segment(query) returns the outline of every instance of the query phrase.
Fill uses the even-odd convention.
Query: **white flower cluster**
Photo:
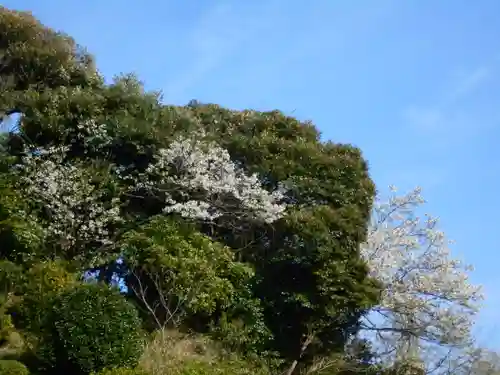
[[[401,344],[406,338],[411,341],[416,338],[420,346],[423,342],[437,344],[443,346],[456,346],[465,345],[471,337],[472,317],[477,313],[482,296],[480,288],[469,283],[467,273],[473,269],[458,260],[450,257],[449,243],[443,232],[436,229],[438,220],[426,214],[423,221],[415,213],[424,202],[419,187],[405,196],[395,196],[395,189],[391,188],[394,194],[386,202],[376,201],[367,242],[362,246],[362,253],[370,268],[373,277],[381,281],[384,286],[381,303],[375,310],[381,315],[375,318],[377,322],[372,328],[379,330],[379,338],[396,341]]]
[[[228,152],[213,142],[206,142],[194,136],[189,138],[181,136],[174,140],[167,148],[159,150],[154,163],[150,164],[146,172],[135,179],[135,188],[146,188],[156,195],[160,194],[164,197],[165,205],[164,212],[169,213],[173,212],[178,213],[184,217],[211,221],[226,215],[246,220],[255,220],[271,223],[283,216],[287,206],[280,202],[284,196],[285,189],[282,187],[270,193],[262,187],[257,174],[248,175],[232,161]],[[180,201],[176,197],[183,197]]]
[[[113,137],[108,133],[106,124],[99,124],[93,120],[88,120],[77,125],[77,131],[74,135],[74,140],[84,141],[83,142],[86,150],[93,149],[97,150],[109,145],[113,142]]]
[[[104,245],[110,242],[108,230],[109,225],[121,221],[118,199],[103,203],[103,191],[90,184],[91,177],[87,170],[64,162],[65,148],[51,148],[34,152],[27,152],[22,163],[18,166],[21,173],[21,180],[24,184],[27,193],[43,207],[49,216],[47,231],[49,238],[56,241],[65,249],[70,249],[91,241]]]

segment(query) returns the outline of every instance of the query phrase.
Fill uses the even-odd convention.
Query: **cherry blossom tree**
[[[47,244],[62,251],[65,257],[77,260],[82,256],[86,258],[93,258],[95,253],[82,251],[91,244],[93,248],[98,249],[112,244],[112,227],[123,222],[120,211],[120,197],[109,197],[109,193],[102,185],[95,182],[96,170],[80,163],[71,163],[65,160],[66,147],[52,147],[47,149],[40,149],[36,151],[27,151],[21,163],[17,165],[17,170],[20,175],[20,186],[26,195],[39,206],[45,220],[45,233]],[[97,260],[85,259],[91,262]]]
[[[78,251],[91,244],[93,248],[101,249],[117,240],[112,230],[124,221],[121,210],[122,201],[120,195],[125,190],[125,195],[141,190],[160,199],[165,214],[176,213],[188,219],[210,222],[219,219],[230,224],[252,221],[271,223],[284,215],[287,206],[282,203],[284,188],[269,192],[261,186],[259,176],[247,174],[232,161],[228,152],[213,142],[204,141],[202,134],[195,134],[190,137],[179,136],[173,139],[169,146],[158,150],[154,160],[144,172],[138,172],[135,166],[117,166],[104,159],[100,162],[89,157],[80,161],[67,156],[72,146],[27,149],[21,161],[16,167],[20,177],[21,186],[26,195],[38,203],[45,215],[47,239],[56,244],[74,260],[80,253],[90,254],[88,250]],[[87,120],[70,131],[73,142],[84,146],[84,154],[94,156],[114,142],[106,127]],[[125,182],[125,187],[117,185],[117,181]],[[91,262],[99,261],[97,256]]]
[[[378,343],[384,347],[383,353],[396,360],[417,359],[425,355],[425,361],[428,366],[438,366],[453,349],[469,347],[472,338],[471,331],[474,317],[478,311],[483,298],[480,287],[470,284],[467,276],[472,267],[451,256],[450,243],[444,233],[438,229],[438,219],[426,214],[420,217],[418,212],[425,201],[421,195],[421,189],[417,188],[405,195],[397,195],[397,190],[391,186],[391,196],[385,200],[378,198],[375,203],[368,239],[362,248],[363,255],[368,263],[373,277],[381,281],[384,286],[380,303],[364,323],[364,329],[374,332]]]
[[[119,167],[116,172],[127,180],[133,179],[132,190],[144,189],[150,194],[161,197],[164,204],[164,213],[176,213],[186,218],[208,221],[213,221],[224,216],[224,220],[235,221],[258,221],[270,224],[283,216],[287,206],[282,203],[285,191],[284,186],[280,186],[276,191],[269,192],[262,187],[258,174],[248,174],[231,160],[229,153],[214,142],[204,140],[203,132],[186,137],[182,135],[175,138],[168,147],[158,150],[154,162],[150,164],[145,172],[137,175],[127,174],[127,168]]]

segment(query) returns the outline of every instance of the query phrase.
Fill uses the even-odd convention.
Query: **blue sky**
[[[2,6],[31,11],[44,23],[67,32],[96,55],[99,69],[107,78],[122,72],[136,72],[149,89],[162,89],[166,103],[185,104],[191,99],[216,103],[233,108],[278,109],[303,119],[310,119],[321,129],[324,138],[359,145],[370,163],[373,177],[381,190],[391,183],[405,190],[419,184],[428,202],[427,211],[441,217],[442,227],[457,243],[454,247],[457,254],[476,267],[472,280],[484,285],[488,300],[479,320],[478,335],[485,345],[500,349],[500,328],[497,324],[500,308],[499,228],[500,140],[500,70],[500,2],[496,0],[469,1],[465,0],[406,0],[348,1],[318,0],[310,2],[292,0],[216,1],[173,1],[145,0],[140,4],[133,0],[79,1],[47,0],[3,0]]]

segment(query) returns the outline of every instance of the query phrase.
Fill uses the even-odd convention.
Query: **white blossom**
[[[110,145],[113,141],[113,137],[109,134],[107,124],[99,124],[94,120],[91,119],[78,124],[76,129],[76,133],[71,135],[74,137],[72,140],[82,142],[85,148],[85,151],[90,150],[97,150],[101,149],[106,146]]]
[[[135,183],[134,188],[145,188],[154,194],[161,194],[165,203],[164,212],[170,213],[175,212],[185,217],[211,221],[225,215],[231,215],[241,220],[255,220],[271,223],[283,216],[287,206],[280,202],[284,196],[284,190],[283,186],[270,193],[264,189],[257,174],[248,174],[233,162],[227,150],[223,149],[214,142],[201,141],[197,135],[189,138],[181,136],[176,139],[166,148],[160,149],[157,154],[154,163],[150,164],[146,172],[135,177]],[[118,168],[117,173],[126,179],[131,177],[123,173],[127,168]]]
[[[40,204],[48,215],[48,220],[46,231],[49,240],[55,241],[65,250],[71,249],[83,244],[91,242],[98,245],[105,245],[110,243],[108,229],[110,225],[123,221],[120,215],[119,198],[108,200],[104,199],[104,192],[90,183],[92,177],[87,169],[64,161],[66,148],[50,148],[27,153],[18,167],[20,174],[22,185],[29,197]]]
[[[479,309],[479,304],[483,298],[480,287],[470,284],[468,274],[473,268],[452,257],[449,246],[452,242],[448,240],[443,232],[437,229],[438,219],[426,214],[422,218],[416,215],[419,207],[425,203],[419,187],[404,196],[397,196],[395,188],[391,188],[392,196],[386,201],[376,200],[367,241],[362,247],[362,253],[368,264],[372,276],[382,282],[383,288],[380,305],[373,310],[378,316],[370,317],[367,321],[365,327],[377,331],[377,338],[385,344],[400,350],[392,353],[405,355],[413,350],[420,351],[426,348],[437,354],[437,347],[464,347],[469,344],[471,337],[472,319]]]

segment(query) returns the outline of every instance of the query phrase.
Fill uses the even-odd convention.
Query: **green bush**
[[[49,363],[49,367],[62,373],[75,374],[87,374],[118,366],[129,367],[135,367],[142,352],[143,337],[140,328],[140,321],[134,307],[116,290],[101,284],[82,284],[63,292],[55,297],[51,310],[52,318],[46,321],[51,321],[52,328],[43,339],[39,354]]]
[[[0,360],[0,375],[28,375],[29,371],[25,365],[20,362],[13,360]]]
[[[51,314],[48,313],[51,309],[53,305],[53,298],[65,290],[68,290],[78,284],[77,276],[66,269],[66,264],[58,261],[45,261],[37,264],[27,269],[18,279],[15,291],[15,293],[23,297],[10,307],[9,312],[13,314],[13,323],[15,327],[31,337],[27,340],[32,343],[43,329],[52,329]]]

